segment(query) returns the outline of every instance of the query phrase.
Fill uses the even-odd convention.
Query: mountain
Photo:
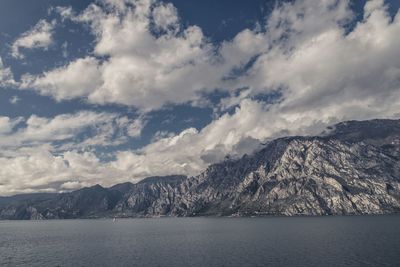
[[[0,198],[0,219],[62,219],[85,218],[96,218],[105,217],[113,215],[121,217],[125,207],[122,201],[126,200],[131,209],[130,216],[134,215],[135,211],[142,210],[150,204],[157,201],[161,202],[164,201],[162,192],[164,188],[174,186],[187,177],[183,176],[166,176],[164,177],[150,177],[143,180],[136,184],[129,183],[118,184],[109,188],[105,188],[99,185],[85,188],[68,193],[52,194],[43,194],[43,193],[5,197]],[[137,200],[137,206],[135,206],[132,199]]]
[[[371,120],[369,121],[349,121],[340,123],[329,128],[319,136],[297,136],[281,138],[271,141],[253,155],[246,155],[239,159],[228,159],[220,163],[211,165],[200,175],[192,177],[179,176],[151,177],[135,184],[129,183],[119,184],[109,188],[104,188],[98,185],[68,193],[20,195],[0,198],[0,219],[99,218],[104,217],[180,216],[279,215],[335,215],[396,213],[400,211],[400,120]]]

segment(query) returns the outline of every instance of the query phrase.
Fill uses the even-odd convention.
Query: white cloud
[[[117,181],[132,180],[136,179],[130,173],[113,166],[111,162],[107,163],[101,160],[99,153],[95,153],[95,147],[105,148],[122,144],[128,142],[130,137],[138,137],[146,122],[144,118],[130,119],[115,113],[99,113],[88,111],[82,111],[74,114],[64,114],[49,118],[33,115],[26,119],[20,117],[16,118],[0,117],[0,163],[2,167],[0,171],[0,195],[8,195],[18,193],[42,191],[46,192],[67,190],[97,183],[105,185],[111,185]]]
[[[170,3],[161,3],[154,8],[152,12],[153,18],[155,25],[158,30],[168,31],[172,31],[175,32],[179,30],[179,26],[178,13],[176,8]]]
[[[6,134],[10,133],[19,122],[21,122],[22,119],[20,117],[13,119],[10,118],[5,116],[0,116],[0,135],[2,134]]]
[[[0,87],[5,87],[9,86],[13,87],[17,85],[16,81],[14,79],[13,73],[9,67],[5,67],[3,63],[1,56],[0,59]]]
[[[13,157],[0,157],[0,164],[2,167],[0,170],[0,195],[10,195],[18,193],[41,192],[54,192],[75,189],[100,183],[104,186],[110,186],[118,182],[135,181],[135,177],[128,171],[121,166],[110,162],[102,162],[92,151],[80,152],[73,150],[55,154],[50,151],[48,146],[39,146],[32,149],[26,149],[25,153],[21,153]]]
[[[141,134],[142,130],[146,124],[147,123],[145,119],[142,117],[140,117],[131,122],[127,128],[127,132],[130,137],[139,137]]]
[[[280,37],[279,33],[285,33],[287,38],[259,57],[256,61],[246,77],[239,79],[239,83],[253,89],[253,93],[260,92],[265,92],[272,89],[282,88],[282,101],[275,106],[284,113],[289,112],[300,118],[304,114],[315,115],[315,119],[331,116],[337,120],[345,118],[366,118],[398,115],[400,83],[400,52],[398,48],[400,44],[400,16],[398,12],[392,21],[382,1],[371,1],[366,4],[365,19],[357,24],[348,34],[341,25],[342,21],[351,17],[345,8],[347,1],[338,2],[336,8],[332,8],[333,1],[320,2],[317,6],[311,5],[309,1],[297,1],[293,4],[288,4],[274,11],[277,18],[287,23],[271,22],[277,19],[273,16],[269,20],[269,25],[279,24],[284,26],[272,29],[270,35]],[[313,25],[316,16],[322,18],[317,25]],[[319,114],[314,114],[317,109]]]
[[[62,55],[64,58],[68,58],[68,42],[64,42],[61,46],[62,51]]]
[[[52,151],[59,151],[72,149],[86,149],[92,146],[102,146],[117,145],[126,141],[129,136],[135,135],[135,137],[139,136],[144,125],[140,118],[136,119],[132,119],[113,113],[98,113],[90,111],[83,111],[71,114],[64,114],[58,115],[52,118],[48,118],[31,115],[26,121],[21,118],[11,119],[7,117],[1,117],[0,122],[0,148],[2,148],[0,155],[28,146],[33,147],[45,144],[52,144]],[[13,130],[16,125],[21,122],[25,122],[21,126]],[[54,143],[56,142],[62,142],[62,144]]]
[[[41,76],[30,76],[29,85],[44,95],[50,95],[59,100],[81,97],[92,103],[102,104],[109,103],[115,103],[133,106],[144,111],[157,109],[168,103],[184,103],[198,100],[204,91],[211,91],[219,86],[220,79],[226,75],[235,64],[242,64],[246,56],[234,55],[240,53],[252,54],[246,50],[251,46],[251,42],[246,43],[240,36],[249,36],[253,33],[242,34],[233,41],[233,46],[238,42],[241,47],[229,54],[232,58],[222,60],[215,57],[215,47],[207,41],[201,29],[196,26],[190,26],[181,30],[176,8],[169,4],[147,0],[129,1],[135,8],[128,8],[126,1],[120,1],[107,1],[103,4],[92,4],[84,11],[78,15],[68,12],[65,16],[76,22],[89,24],[96,39],[93,55],[103,60],[92,59],[89,69],[96,70],[97,79],[86,79],[87,75],[83,72],[81,79],[69,78],[77,62],[86,59],[79,59],[64,67],[47,72]],[[85,84],[85,89],[78,89],[72,90],[68,84],[71,79],[80,84]],[[54,77],[50,83],[46,76]],[[153,30],[161,32],[156,35],[152,34]],[[63,15],[66,9],[62,9]],[[59,80],[59,76],[65,77]]]
[[[58,7],[53,7],[49,9],[50,12],[54,11],[60,15],[63,21],[67,19],[70,19],[75,15],[73,10],[71,6],[56,6]]]
[[[92,57],[88,57],[84,58],[78,59],[70,63],[67,66],[58,68],[48,72],[45,72],[41,75],[37,77],[30,75],[26,75],[22,76],[21,88],[24,89],[31,88],[35,88],[40,94],[53,96],[57,100],[73,99],[79,96],[87,96],[102,83],[100,68],[96,59]]]
[[[15,105],[21,100],[17,95],[13,95],[15,96],[12,96],[9,100],[10,103],[14,105]]]
[[[167,131],[163,130],[165,131],[157,131],[153,136],[151,140],[152,143],[154,143],[154,142],[167,137],[171,137],[175,136],[175,133]]]
[[[32,49],[36,48],[40,48],[46,50],[53,42],[53,30],[55,25],[54,21],[50,23],[45,20],[40,20],[33,28],[26,32],[16,39],[12,45],[12,56],[16,58],[24,58],[23,54],[20,52],[20,48]]]
[[[86,181],[91,184],[100,179],[110,173],[103,167],[99,166],[99,161],[97,157],[89,152],[80,153],[74,152],[66,152],[61,155],[55,156],[45,149],[36,148],[31,154],[25,155],[20,155],[13,158],[4,157],[0,158],[0,164],[3,166],[0,171],[0,194],[5,195],[11,195],[17,193],[39,192],[43,191],[47,192],[65,189],[70,189],[73,183],[80,183],[84,186]],[[82,184],[80,181],[82,178]]]
[[[100,4],[93,4],[76,16],[69,8],[61,10],[64,17],[80,23],[88,23],[96,37],[94,56],[76,60],[64,67],[49,71],[40,76],[30,76],[28,85],[43,94],[52,96],[58,100],[82,97],[95,104],[115,103],[133,106],[144,111],[158,109],[169,103],[179,104],[188,102],[199,103],[204,92],[209,92],[217,88],[233,93],[238,88],[248,88],[249,96],[270,92],[279,88],[285,88],[284,97],[293,99],[290,105],[299,106],[306,96],[313,98],[307,93],[314,92],[314,99],[321,95],[344,95],[332,93],[336,90],[347,93],[359,91],[356,87],[363,86],[366,80],[376,81],[369,86],[376,89],[382,82],[389,83],[396,80],[398,64],[398,41],[399,21],[398,16],[392,21],[382,1],[368,1],[365,8],[364,19],[348,34],[344,26],[354,18],[347,1],[326,0],[316,3],[310,0],[299,0],[277,6],[265,23],[266,31],[245,29],[232,39],[216,46],[207,41],[200,28],[194,25],[181,29],[176,8],[171,4],[142,0],[128,2],[135,8],[128,8],[126,1],[113,0]],[[238,76],[232,71],[236,69],[243,72]],[[153,35],[154,26],[161,34]],[[246,67],[253,58],[255,64]],[[382,68],[388,72],[380,76]],[[84,73],[78,78],[77,73]],[[94,58],[101,56],[104,60]],[[379,79],[371,78],[379,75]],[[87,72],[80,72],[85,68]]]

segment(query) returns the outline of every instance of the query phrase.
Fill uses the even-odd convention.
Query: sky
[[[292,1],[246,0],[195,1],[181,0],[170,1],[152,0],[1,0],[0,8],[0,195],[37,192],[63,192],[97,184],[108,186],[127,181],[136,182],[150,176],[175,174],[196,175],[214,163],[252,153],[269,140],[287,135],[314,135],[320,133],[328,126],[341,121],[380,118],[400,119],[400,2],[395,0],[296,0]]]

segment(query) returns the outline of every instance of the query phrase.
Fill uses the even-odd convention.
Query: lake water
[[[400,216],[356,216],[352,217],[304,217],[238,218],[176,218],[142,219],[98,220],[16,221],[0,221],[0,266],[388,266],[400,266]]]

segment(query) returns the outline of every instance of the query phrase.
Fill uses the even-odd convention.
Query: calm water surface
[[[115,222],[111,220],[70,220],[48,221],[0,221],[0,266],[400,266],[400,216],[363,216],[359,217],[302,217],[284,218],[280,217],[266,218],[173,218],[151,219],[121,219]]]

